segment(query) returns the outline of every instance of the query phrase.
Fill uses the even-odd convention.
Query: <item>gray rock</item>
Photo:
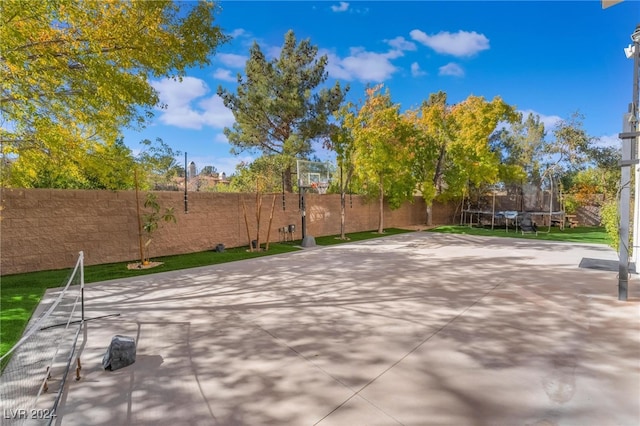
[[[113,371],[125,367],[134,363],[136,356],[136,346],[135,339],[126,336],[116,335],[112,339],[108,349],[103,358],[102,365],[104,369]]]

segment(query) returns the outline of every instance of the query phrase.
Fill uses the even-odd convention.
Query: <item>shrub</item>
[[[617,200],[610,200],[603,204],[601,208],[601,225],[604,226],[610,240],[610,245],[619,251],[619,226],[620,226]]]

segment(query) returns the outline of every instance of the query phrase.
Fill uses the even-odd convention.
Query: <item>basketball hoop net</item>
[[[327,193],[328,187],[328,182],[317,182],[319,183],[315,183],[312,185],[314,189],[316,189],[318,193],[322,195]]]

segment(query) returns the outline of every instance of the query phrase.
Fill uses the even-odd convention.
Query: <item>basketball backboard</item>
[[[325,192],[330,180],[330,168],[328,163],[324,162],[317,162],[305,160],[297,160],[297,168],[298,186],[306,190],[310,190],[322,193]]]

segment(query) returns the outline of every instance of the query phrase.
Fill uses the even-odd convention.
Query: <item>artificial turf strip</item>
[[[556,227],[552,227],[550,232],[547,232],[549,227],[538,227],[538,236],[533,233],[522,233],[512,228],[507,231],[503,228],[496,227],[492,230],[487,228],[472,227],[466,226],[440,226],[427,231],[432,232],[481,236],[507,237],[551,241],[559,241],[579,243],[611,244],[610,239],[604,227],[588,227],[566,228],[562,230]]]
[[[376,231],[369,231],[346,234],[347,240],[341,240],[339,235],[316,237],[315,240],[317,245],[325,246],[330,245],[339,244],[347,242],[353,242],[360,241],[405,233],[411,232],[415,231],[395,228],[384,229],[384,234],[381,234]]]

